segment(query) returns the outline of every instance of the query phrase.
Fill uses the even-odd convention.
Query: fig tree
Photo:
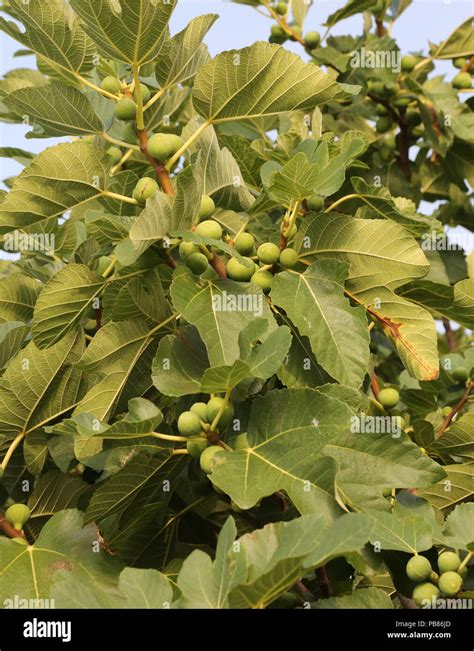
[[[255,240],[253,236],[249,233],[245,232],[240,232],[236,237],[234,241],[234,245],[237,251],[242,255],[249,255],[254,251]]]
[[[215,461],[215,457],[220,453],[224,452],[223,448],[219,446],[213,445],[206,448],[202,453],[200,457],[200,467],[206,474],[210,474],[212,472]]]
[[[244,282],[250,281],[255,272],[255,263],[249,258],[241,258],[239,259],[231,257],[226,264],[226,268],[228,277],[235,281]]]
[[[5,517],[13,526],[16,530],[21,531],[24,525],[28,520],[30,518],[31,514],[30,510],[27,505],[19,503],[15,503],[8,508],[5,513]]]
[[[264,264],[274,264],[279,261],[280,254],[280,250],[278,246],[270,242],[268,242],[259,246],[257,251],[257,255],[260,261]]]
[[[184,436],[195,436],[199,434],[202,430],[200,418],[194,413],[190,411],[186,411],[181,413],[178,419],[177,424],[179,432]]]
[[[141,204],[145,204],[147,200],[153,197],[159,189],[158,183],[153,179],[149,177],[144,177],[139,180],[134,190],[133,194],[133,198]]]
[[[195,232],[203,237],[206,237],[218,240],[222,238],[223,233],[221,225],[217,221],[213,220],[204,220],[196,226]]]
[[[102,90],[112,94],[118,94],[122,91],[122,86],[120,80],[116,77],[110,75],[106,77],[102,80],[101,85]]]
[[[399,392],[393,388],[387,388],[381,390],[378,395],[378,400],[383,407],[388,408],[392,408],[396,406],[399,402],[400,398]]]
[[[179,136],[174,134],[158,133],[150,137],[147,147],[149,153],[155,160],[162,161],[167,160],[177,152],[184,143],[183,139]]]
[[[452,597],[456,595],[461,589],[463,582],[461,576],[456,572],[452,571],[448,571],[441,574],[438,585],[440,590],[444,595],[448,597]]]
[[[433,570],[432,569],[430,562],[425,556],[415,555],[408,560],[406,567],[406,571],[407,575],[410,580],[418,582],[423,581],[429,578]]]
[[[135,120],[136,118],[137,105],[133,99],[127,97],[119,100],[115,106],[114,113],[116,118],[123,121],[128,121]]]
[[[185,260],[186,265],[194,274],[199,275],[205,272],[209,266],[209,262],[207,258],[204,254],[200,252],[196,252],[188,256]]]

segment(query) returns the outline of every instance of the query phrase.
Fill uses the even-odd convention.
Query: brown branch
[[[376,20],[377,36],[381,37],[385,36],[387,32],[383,23],[383,18],[377,16]]]
[[[329,579],[324,566],[323,566],[316,569],[315,572],[319,582],[320,590],[321,588],[321,593],[324,598],[329,598],[331,595],[331,591]]]
[[[372,375],[371,380],[371,387],[375,397],[377,399],[380,392],[380,387],[377,376],[376,377],[375,371]]]
[[[137,133],[140,145],[140,149],[152,166],[162,189],[167,195],[174,195],[175,193],[167,170],[163,163],[156,160],[151,155],[148,150],[148,135],[146,130],[136,132]]]
[[[392,119],[398,124],[400,129],[399,150],[399,154],[398,158],[400,167],[407,178],[411,179],[411,162],[409,158],[409,151],[411,134],[409,125],[405,118],[404,112],[398,113],[392,107],[387,99],[378,96],[372,93],[367,93],[369,98],[385,107]]]
[[[474,56],[471,56],[471,57],[467,59],[466,64],[462,67],[461,72],[469,72],[471,66],[474,62]]]
[[[474,387],[474,382],[470,382],[464,394],[458,403],[453,408],[451,412],[445,419],[441,428],[439,432],[438,437],[439,438],[444,434],[446,430],[450,425],[453,419],[463,408],[467,402],[472,391]]]
[[[3,516],[0,516],[0,530],[4,532],[8,537],[13,538],[17,537],[18,538],[25,538],[25,535],[23,531],[19,531],[14,528]]]
[[[165,250],[161,251],[162,256],[166,265],[173,269],[175,269],[177,266],[176,262],[169,252]]]
[[[455,352],[457,349],[457,342],[456,337],[451,327],[449,319],[443,317],[442,321],[445,329],[448,345],[450,352]]]
[[[221,278],[226,278],[227,276],[226,266],[225,265],[219,256],[215,253],[214,254],[212,258],[209,262],[210,264],[216,272]]]

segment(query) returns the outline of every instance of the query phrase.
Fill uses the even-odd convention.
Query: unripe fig
[[[198,436],[189,439],[186,444],[186,448],[190,455],[194,458],[199,458],[203,452],[207,447],[207,439]]]
[[[410,580],[418,582],[423,581],[429,578],[433,570],[432,569],[430,562],[425,556],[416,555],[410,558],[406,566],[406,571],[407,575]]]
[[[177,152],[184,143],[183,139],[175,134],[157,133],[150,138],[148,142],[148,151],[155,160],[162,161],[167,160]]]
[[[416,604],[421,608],[424,606],[426,601],[431,603],[433,598],[437,599],[440,595],[439,589],[431,583],[427,582],[416,586],[413,592],[412,597]]]
[[[279,259],[280,255],[280,251],[279,247],[275,244],[269,242],[263,244],[259,246],[257,251],[257,255],[260,261],[264,264],[275,264]]]
[[[141,204],[145,204],[147,200],[153,197],[159,189],[158,183],[153,179],[149,177],[144,177],[139,180],[134,190],[133,194],[133,198]]]
[[[422,120],[421,116],[418,110],[414,108],[409,108],[406,112],[406,118],[409,124],[413,127],[415,127],[421,124]]]
[[[285,36],[285,33],[282,27],[278,24],[273,24],[271,27],[271,35],[274,37],[279,38]]]
[[[142,103],[146,103],[147,101],[150,97],[151,93],[149,89],[145,84],[141,83],[140,84],[140,91],[142,99]],[[137,98],[137,89],[135,88],[133,94],[136,101]]]
[[[443,407],[441,414],[445,417],[449,416],[452,412],[452,407],[448,406],[444,406],[446,407]]]
[[[117,119],[124,121],[128,121],[135,120],[136,116],[137,106],[134,100],[130,98],[123,98],[118,101],[115,106],[114,112]]]
[[[401,70],[406,73],[410,73],[415,67],[417,63],[417,58],[412,55],[406,55],[402,57],[401,62]]]
[[[206,220],[199,223],[196,227],[195,232],[203,237],[206,237],[218,240],[222,238],[223,233],[221,225],[217,221],[213,220]]]
[[[273,275],[269,272],[264,270],[260,270],[253,274],[251,278],[251,282],[260,287],[264,293],[268,293],[271,288],[271,283],[273,279]]]
[[[389,83],[384,84],[383,96],[388,98],[393,97],[399,92],[399,87],[397,83],[393,82],[389,82]]]
[[[378,96],[379,97],[384,97],[385,88],[383,82],[377,81],[369,81],[368,84],[368,88],[369,92]]]
[[[9,507],[5,513],[5,517],[13,526],[16,530],[21,531],[25,523],[27,522],[31,515],[30,510],[26,504],[15,503]]]
[[[466,58],[462,57],[457,57],[459,58],[455,58],[452,62],[455,68],[461,69],[465,66],[467,62]]]
[[[179,432],[184,436],[197,436],[202,430],[200,418],[194,413],[190,411],[185,411],[180,414],[177,424]]]
[[[181,257],[181,258],[185,259],[194,253],[199,253],[200,251],[198,247],[193,243],[184,241],[180,243],[179,249],[179,253]]]
[[[319,212],[323,210],[324,208],[324,198],[320,195],[314,195],[314,196],[307,199],[307,204],[308,208],[310,211]]]
[[[206,413],[208,423],[212,423],[218,414],[224,403],[224,399],[220,397],[212,397],[207,404]],[[219,424],[225,425],[229,422],[232,417],[234,413],[234,409],[231,403],[228,402],[220,419]]]
[[[396,406],[399,402],[400,398],[399,392],[393,388],[387,388],[381,390],[378,395],[378,400],[383,407],[388,408],[392,408]]]
[[[122,88],[121,83],[119,79],[113,76],[107,76],[102,80],[101,85],[101,89],[109,93],[116,94],[120,93]]]
[[[285,235],[287,242],[291,241],[296,235],[298,231],[296,224],[292,224],[289,230],[285,231],[284,229],[280,229],[285,233]]]
[[[234,243],[236,250],[242,255],[249,255],[253,252],[254,248],[255,240],[253,236],[249,233],[245,232],[241,232],[235,237]]]
[[[235,437],[233,441],[233,446],[234,450],[240,450],[247,449],[249,446],[247,433],[242,433]]]
[[[452,81],[452,84],[455,89],[467,89],[471,88],[472,84],[472,80],[470,74],[467,72],[461,72],[457,75],[456,75]]]
[[[461,560],[458,554],[454,552],[447,551],[440,554],[438,558],[438,567],[440,574],[442,574],[450,571],[455,572],[457,571],[461,563]]]
[[[381,116],[387,115],[388,114],[388,110],[381,104],[377,104],[376,107],[375,111],[376,115]]]
[[[393,101],[393,105],[398,108],[403,108],[407,107],[410,103],[412,101],[410,97],[405,96],[401,95],[402,96],[396,97]]]
[[[203,273],[208,269],[209,263],[207,258],[204,254],[200,252],[190,254],[185,260],[185,264],[194,274],[199,275]]]
[[[200,467],[206,474],[210,474],[212,472],[215,461],[215,457],[220,453],[224,452],[223,448],[219,446],[214,445],[206,448],[202,453],[200,457]]]
[[[469,376],[469,371],[467,367],[463,366],[458,366],[457,368],[453,369],[452,374],[453,379],[454,379],[459,382],[465,382],[468,380]]]
[[[310,31],[312,32],[308,32],[305,36],[305,43],[307,48],[311,50],[317,48],[320,43],[321,38],[319,32],[315,31]]]
[[[200,210],[198,216],[199,221],[205,220],[213,215],[216,209],[215,204],[213,200],[210,196],[202,195],[200,205]]]
[[[391,117],[387,115],[388,116],[382,116],[377,120],[376,127],[376,131],[379,133],[384,133],[391,129],[393,125],[393,121]]]
[[[282,266],[286,268],[290,268],[294,267],[297,262],[298,258],[298,254],[294,249],[290,248],[285,248],[280,254],[279,262]]]
[[[461,576],[457,572],[449,571],[444,573],[440,576],[438,585],[440,590],[445,596],[450,597],[454,596],[461,590],[463,582]]]
[[[276,6],[275,5],[275,10],[280,16],[284,16],[286,15],[288,11],[288,7],[286,3],[284,2],[278,2]]]
[[[112,146],[107,149],[107,153],[110,157],[111,158],[113,163],[115,164],[119,162],[122,158],[122,152],[120,148],[116,146]]]
[[[203,402],[196,402],[190,407],[190,411],[195,414],[199,417],[201,421],[206,422],[207,418],[207,404]]]
[[[246,282],[250,281],[255,272],[255,263],[249,258],[243,258],[239,259],[232,257],[227,261],[226,268],[228,277],[239,282]]]

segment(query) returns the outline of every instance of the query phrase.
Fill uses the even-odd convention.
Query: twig
[[[319,582],[321,593],[324,598],[329,598],[331,595],[331,591],[329,579],[324,566],[323,566],[316,569],[315,572]]]
[[[14,528],[3,516],[0,516],[0,528],[8,537],[13,538],[25,538],[25,535],[23,531],[19,531]]]
[[[456,337],[451,327],[449,319],[443,317],[442,321],[445,329],[448,345],[450,352],[455,352],[457,349],[457,344]]]
[[[453,419],[463,408],[467,402],[472,391],[474,387],[474,382],[470,382],[464,394],[458,403],[453,408],[451,412],[445,419],[441,428],[439,432],[438,437],[439,438],[444,434],[446,430],[450,425]]]
[[[380,387],[377,376],[376,377],[375,371],[372,375],[371,380],[371,387],[375,397],[377,399],[380,392]]]

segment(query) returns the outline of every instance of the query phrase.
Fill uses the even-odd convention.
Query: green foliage
[[[13,69],[0,82],[0,120],[29,126],[26,139],[64,138],[35,155],[26,147],[0,148],[0,154],[24,168],[0,191],[0,249],[18,256],[0,263],[0,601],[10,598],[12,584],[20,598],[53,598],[60,608],[301,608],[307,599],[311,608],[401,608],[472,591],[474,435],[473,389],[474,267],[471,253],[451,246],[449,227],[462,226],[472,233],[473,126],[471,97],[474,48],[469,18],[441,43],[402,54],[390,33],[410,2],[348,0],[324,21],[328,28],[359,13],[365,27],[361,34],[329,36],[304,28],[310,3],[235,0],[271,14],[270,39],[211,57],[204,40],[218,16],[200,15],[172,36],[169,23],[177,1],[8,0],[0,28],[37,57],[37,70]],[[436,60],[453,61],[452,81],[437,74]],[[290,39],[299,55],[281,45]],[[329,577],[331,597],[320,577]],[[100,553],[89,551],[100,540]]]

